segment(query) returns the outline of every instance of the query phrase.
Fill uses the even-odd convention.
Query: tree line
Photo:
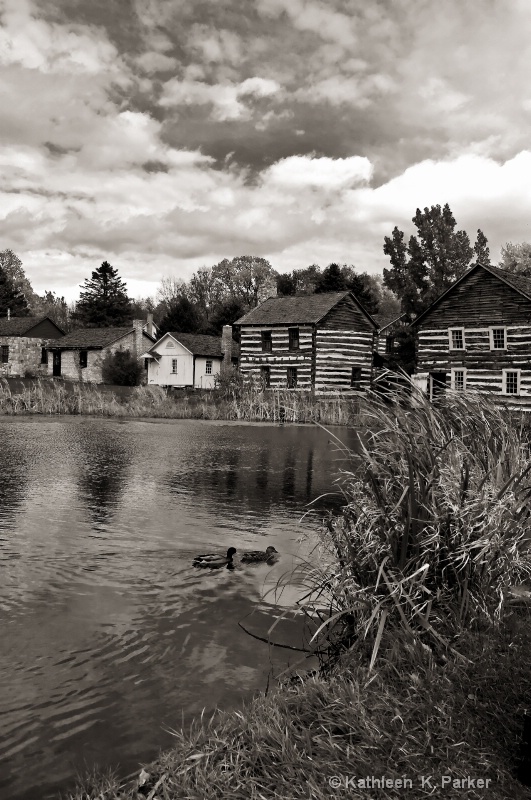
[[[459,230],[450,206],[446,204],[417,209],[412,221],[417,231],[406,240],[405,233],[396,226],[390,236],[385,236],[383,250],[391,265],[379,276],[357,271],[353,265],[332,263],[323,269],[317,264],[280,274],[262,257],[245,255],[223,260],[210,267],[200,267],[187,282],[174,277],[163,277],[155,298],[131,299],[117,270],[106,260],[82,283],[79,301],[69,305],[52,291],[46,291],[41,297],[34,292],[25,274],[20,258],[10,248],[0,252],[0,315],[4,316],[9,308],[11,316],[48,315],[65,331],[78,327],[123,326],[151,311],[161,333],[169,330],[219,335],[224,325],[230,324],[271,295],[295,296],[332,291],[351,290],[369,312],[389,318],[403,314],[413,318],[426,308],[476,261],[491,264],[487,236],[478,228],[473,246],[467,231]],[[531,243],[508,244],[502,248],[499,267],[531,278]],[[404,333],[402,342],[410,351],[405,361],[411,356],[411,337]]]

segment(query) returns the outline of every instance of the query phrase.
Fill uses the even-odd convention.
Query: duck
[[[202,567],[219,568],[223,566],[228,566],[232,565],[234,554],[237,552],[235,547],[229,547],[226,555],[213,553],[200,555],[193,558],[193,566],[198,567]]]
[[[273,558],[278,552],[273,546],[269,546],[265,551],[251,551],[242,553],[241,562],[260,562],[267,561]]]

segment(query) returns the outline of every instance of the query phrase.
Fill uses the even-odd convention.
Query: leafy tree
[[[139,384],[142,372],[141,362],[128,350],[119,350],[112,353],[107,353],[102,362],[102,375],[104,382],[124,386],[135,386]]]
[[[22,292],[25,297],[30,310],[34,310],[34,306],[39,300],[25,274],[21,260],[10,248],[0,251],[0,267],[5,270],[6,274],[11,281],[14,287]]]
[[[488,244],[487,239],[481,230],[482,229],[478,229],[476,242],[474,246],[474,250],[476,259],[479,263],[486,265],[490,265],[490,249],[488,248]]]
[[[0,315],[5,316],[9,310],[12,316],[27,316],[29,313],[29,307],[23,292],[15,285],[5,269],[0,266]]]
[[[277,276],[277,295],[305,295],[314,293],[318,282],[321,276],[321,268],[317,265],[313,264],[306,268],[293,271],[289,273]]]
[[[60,328],[66,332],[70,329],[70,311],[67,303],[63,297],[59,297],[52,291],[47,290],[42,297],[38,295],[38,301],[34,304],[32,309],[35,314],[50,317]]]
[[[407,245],[404,239],[404,233],[395,227],[391,237],[384,237],[384,253],[390,257],[391,269],[384,269],[384,283],[401,299],[403,311],[419,313],[466,271],[470,265],[474,252],[483,254],[488,250],[486,236],[479,230],[475,250],[471,247],[469,237],[464,230],[456,230],[456,221],[447,203],[443,208],[439,205],[418,209],[412,220],[417,228],[417,235],[411,236]]]
[[[526,242],[515,244],[508,242],[501,250],[501,259],[498,265],[501,268],[513,273],[527,277],[531,277],[531,244]]]
[[[159,330],[159,336],[169,331],[174,331],[186,333],[196,333],[200,332],[202,325],[201,317],[195,305],[185,296],[180,296],[172,301],[166,314],[160,321]]]
[[[276,274],[267,260],[260,257],[244,255],[236,257],[231,260],[225,259],[212,267],[212,279],[219,289],[221,296],[225,295],[243,303],[246,308],[251,308],[255,307],[269,297],[275,295]]]
[[[131,301],[127,294],[125,284],[118,276],[118,271],[105,260],[98,269],[92,272],[91,278],[85,280],[75,312],[73,316],[80,325],[87,327],[104,327],[121,326],[131,322],[133,317]]]

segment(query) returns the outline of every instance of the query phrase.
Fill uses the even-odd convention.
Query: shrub
[[[124,386],[138,386],[142,372],[141,365],[137,358],[127,350],[119,350],[113,353],[108,353],[103,360],[102,365],[102,375],[104,382]]]

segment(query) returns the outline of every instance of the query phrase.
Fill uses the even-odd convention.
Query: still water
[[[269,676],[300,660],[301,654],[266,646],[242,631],[239,621],[260,637],[302,592],[307,559],[315,559],[312,548],[325,500],[300,522],[311,501],[333,489],[333,481],[343,457],[326,432],[316,427],[245,426],[195,421],[118,421],[77,418],[51,419],[0,419],[0,797],[4,800],[43,800],[71,787],[75,776],[93,765],[118,767],[124,776],[172,744],[172,732],[204,709],[235,707],[257,690],[264,690]],[[263,549],[273,544],[281,555],[276,565],[237,565],[235,570],[196,570],[190,565],[195,554],[228,548]],[[275,640],[300,647],[303,633],[298,622],[284,621],[275,631]],[[278,581],[296,567],[296,571],[283,592],[275,590]],[[340,431],[341,440],[354,447],[354,432]]]

